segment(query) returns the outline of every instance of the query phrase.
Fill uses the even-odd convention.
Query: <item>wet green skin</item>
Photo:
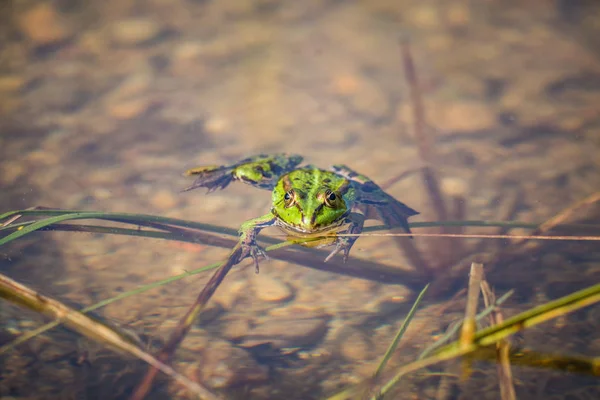
[[[361,175],[342,165],[333,166],[329,172],[310,165],[303,167],[297,167],[302,161],[302,156],[284,154],[258,155],[228,166],[213,166],[196,168],[185,172],[190,176],[197,176],[195,182],[184,191],[206,186],[209,192],[224,188],[233,181],[237,180],[263,189],[272,190],[272,208],[267,215],[244,222],[239,230],[243,254],[242,258],[249,256],[253,258],[258,272],[258,256],[266,257],[265,251],[256,244],[256,237],[261,230],[270,226],[278,226],[293,237],[317,236],[326,232],[339,232],[353,234],[359,234],[362,230],[365,219],[378,219],[391,228],[400,227],[410,233],[407,218],[419,213],[386,193],[366,176]],[[325,261],[342,251],[345,260],[358,236],[337,236],[325,244],[335,244],[334,248]]]

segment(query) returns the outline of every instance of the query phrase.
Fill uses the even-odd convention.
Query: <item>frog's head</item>
[[[273,205],[272,212],[285,228],[301,233],[316,233],[334,228],[342,224],[349,211],[351,205],[346,202],[345,195],[351,190],[347,180],[330,172],[313,169],[300,169],[283,176],[279,181],[273,193]]]

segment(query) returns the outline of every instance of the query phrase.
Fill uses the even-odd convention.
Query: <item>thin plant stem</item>
[[[405,318],[399,330],[394,338],[390,344],[387,350],[377,368],[373,376],[374,379],[376,379],[384,369],[407,329],[414,316],[419,305],[429,286],[430,285],[426,285],[419,294],[412,306],[409,312]]]

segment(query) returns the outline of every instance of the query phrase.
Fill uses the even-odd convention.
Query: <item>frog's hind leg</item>
[[[411,233],[408,221],[409,217],[419,214],[418,212],[388,194],[369,178],[356,172],[344,165],[335,165],[331,168],[334,172],[350,180],[356,185],[357,191],[357,208],[362,211],[366,219],[377,219],[381,221],[390,228],[400,227],[408,233]]]
[[[187,191],[202,187],[206,187],[209,193],[218,189],[223,189],[229,185],[234,180],[240,181],[258,188],[272,190],[280,176],[294,169],[297,165],[301,163],[303,158],[297,155],[292,155],[282,154],[269,155],[263,154],[247,158],[229,166],[210,166],[194,168],[186,171],[185,176],[197,176],[192,185],[182,191]]]

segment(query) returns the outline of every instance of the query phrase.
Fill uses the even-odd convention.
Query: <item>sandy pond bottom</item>
[[[451,206],[467,219],[543,221],[600,188],[600,63],[595,2],[534,1],[523,3],[500,1],[307,1],[303,2],[154,0],[147,2],[113,0],[102,2],[28,1],[15,4],[10,13],[0,12],[0,168],[1,212],[38,205],[66,208],[155,214],[236,228],[244,221],[267,212],[271,195],[240,184],[208,195],[201,192],[177,193],[190,183],[180,174],[192,166],[229,163],[258,152],[296,152],[320,167],[343,162],[380,183],[422,165],[412,134],[410,108],[397,41],[398,32],[409,32],[427,107],[428,129],[435,139],[436,161],[445,195],[465,200]],[[234,268],[176,354],[174,367],[232,399],[319,399],[371,375],[422,285],[378,282],[310,269],[274,258],[262,264],[258,276],[248,262]],[[502,246],[511,251],[510,241],[453,240],[447,248],[418,237],[414,241],[436,271],[433,290],[424,301],[388,370],[413,360],[463,314],[468,265],[472,260],[486,261],[486,276],[498,295],[516,289],[502,310],[508,316],[600,281],[600,250],[597,244],[552,242],[520,250],[500,263],[495,256]],[[0,249],[0,271],[72,306],[83,307],[145,284],[222,260],[228,249],[129,237],[66,233],[39,233]],[[0,356],[0,399],[126,399],[147,369],[143,363],[116,353],[60,328]],[[98,311],[99,316],[133,332],[154,350],[166,339],[210,275],[206,272],[118,302]],[[477,362],[470,380],[460,382],[460,363],[450,363],[408,376],[388,397],[395,399],[495,399],[499,397],[495,365]],[[541,352],[600,355],[600,313],[595,306],[533,328],[513,339],[513,345]],[[600,398],[599,378],[531,368],[514,368],[518,399]],[[352,250],[353,257],[408,271],[415,269],[389,237],[362,237]],[[416,173],[390,187],[389,193],[423,213],[415,221],[435,219],[429,197]],[[0,304],[0,344],[40,325],[42,318],[4,302]],[[163,376],[148,399],[191,398],[186,391]],[[598,212],[592,208],[570,222],[598,223]],[[468,233],[491,232],[473,228]]]

